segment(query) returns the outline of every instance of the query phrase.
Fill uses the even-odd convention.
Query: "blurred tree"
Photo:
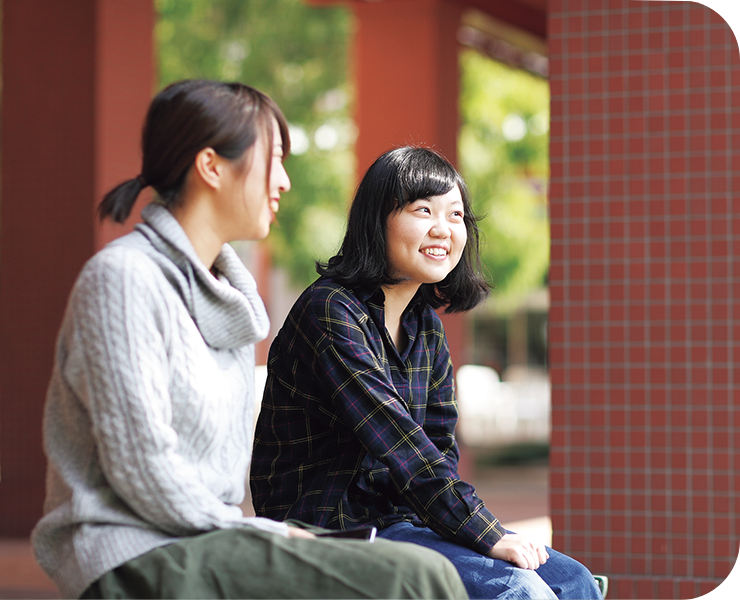
[[[276,263],[288,270],[292,283],[301,288],[315,278],[314,259],[327,259],[338,247],[343,235],[347,204],[355,182],[354,125],[351,116],[352,91],[348,69],[348,45],[354,25],[348,10],[341,7],[311,7],[301,0],[155,0],[159,18],[156,28],[161,86],[183,78],[200,77],[241,81],[264,91],[277,101],[290,121],[293,152],[286,165],[294,186],[281,205],[277,223],[267,241]],[[483,257],[499,298],[514,298],[545,283],[549,254],[546,190],[548,171],[547,135],[549,119],[548,82],[492,61],[470,49],[461,53],[461,97],[460,168],[469,184],[477,213],[486,217],[480,224],[484,235]]]
[[[264,91],[280,105],[290,123],[293,151],[286,164],[294,187],[281,204],[277,223],[267,241],[277,264],[287,269],[294,284],[303,287],[316,277],[313,260],[326,259],[338,248],[343,232],[347,204],[354,181],[354,125],[350,115],[352,93],[347,70],[347,46],[352,26],[349,11],[340,7],[310,7],[300,0],[155,0],[159,17],[155,31],[158,50],[159,87],[184,78],[206,78],[243,82]]]
[[[524,294],[545,284],[549,262],[549,225],[547,209],[549,98],[548,82],[525,72],[505,66],[489,59],[472,50],[463,50],[461,57],[462,74],[460,107],[462,124],[459,140],[460,169],[469,186],[477,215],[485,217],[480,224],[483,235],[482,253],[484,263],[495,286],[495,296],[504,304],[513,304]]]

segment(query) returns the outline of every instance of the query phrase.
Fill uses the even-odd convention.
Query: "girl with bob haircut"
[[[45,513],[31,535],[37,559],[65,597],[102,598],[455,598],[466,592],[453,566],[440,554],[411,545],[381,540],[371,543],[327,537],[321,528],[244,515],[241,509],[252,445],[255,408],[254,344],[268,335],[269,320],[253,279],[228,242],[265,238],[291,182],[282,163],[291,148],[287,124],[277,104],[260,92],[243,84],[184,80],[167,87],[152,100],[142,133],[142,173],[109,191],[100,205],[100,215],[121,222],[129,215],[142,188],[152,185],[158,197],[141,212],[143,221],[131,233],[109,244],[87,262],[73,287],[57,342],[56,357],[45,406],[44,443],[48,461]]]
[[[529,538],[506,531],[457,472],[459,454],[454,432],[457,420],[453,370],[443,326],[434,309],[445,307],[446,312],[467,311],[485,299],[490,289],[480,273],[479,234],[465,183],[452,165],[432,149],[404,146],[381,155],[363,176],[350,209],[346,234],[338,254],[316,268],[321,277],[298,298],[270,349],[267,383],[257,427],[250,480],[256,514],[272,519],[295,519],[336,530],[375,526],[381,538],[411,542],[440,552],[454,563],[471,598],[602,598],[593,577],[582,564]]]
[[[339,253],[330,259],[326,265],[318,264],[316,269],[321,275],[332,278],[350,288],[359,285],[391,285],[399,281],[389,270],[386,248],[387,235],[386,222],[389,215],[420,199],[443,195],[455,188],[459,189],[463,208],[463,218],[468,240],[460,261],[443,281],[421,284],[420,295],[431,308],[445,307],[445,312],[460,312],[470,310],[488,297],[489,287],[480,274],[479,232],[466,185],[459,173],[443,157],[431,150],[421,147],[403,147],[388,152],[379,157],[370,168],[359,186],[350,210],[346,234]]]

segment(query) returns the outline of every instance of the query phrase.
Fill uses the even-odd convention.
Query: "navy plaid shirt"
[[[444,537],[484,554],[506,533],[469,484],[460,480],[457,472],[458,450],[454,435],[457,416],[452,365],[442,324],[436,312],[420,300],[412,304],[403,316],[402,326],[409,341],[400,355],[384,327],[384,296],[382,290],[350,290],[324,277],[307,289],[297,301],[270,349],[266,390],[257,426],[250,479],[253,502],[258,515],[280,520],[293,519],[340,530],[370,523],[381,528],[403,520],[425,525]]]

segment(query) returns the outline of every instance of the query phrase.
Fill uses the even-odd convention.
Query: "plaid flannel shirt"
[[[369,523],[381,528],[403,520],[425,525],[444,537],[484,554],[506,533],[469,484],[460,480],[457,470],[458,450],[454,435],[457,416],[452,365],[442,324],[436,312],[418,299],[405,311],[402,324],[409,341],[400,355],[384,327],[384,296],[382,290],[348,289],[324,277],[307,289],[297,301],[269,351],[267,384],[257,425],[250,479],[253,502],[258,515],[280,520],[295,519],[338,530]]]

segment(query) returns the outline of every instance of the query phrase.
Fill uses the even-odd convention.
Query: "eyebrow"
[[[410,204],[414,202],[421,202],[419,201],[432,202],[431,197],[422,197],[411,201],[407,203]],[[460,200],[455,200],[449,205],[453,206],[458,205],[465,207],[464,203],[461,198]]]

